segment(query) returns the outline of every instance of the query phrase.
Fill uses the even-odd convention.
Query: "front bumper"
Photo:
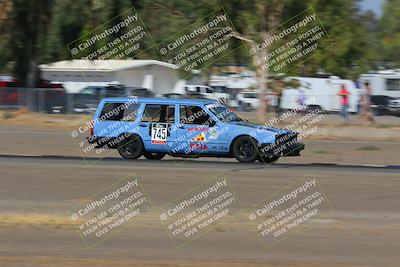
[[[387,110],[388,109],[390,113],[395,114],[400,114],[400,107],[396,106],[388,106]]]
[[[290,132],[292,133],[282,134],[277,136],[275,142],[270,144],[265,144],[261,146],[260,153],[264,155],[271,156],[284,156],[282,157],[291,156],[300,156],[300,151],[304,150],[305,146],[303,143],[301,143],[297,142],[297,133],[295,132]]]

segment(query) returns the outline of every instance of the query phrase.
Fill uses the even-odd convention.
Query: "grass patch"
[[[376,128],[383,128],[384,129],[394,127],[393,125],[387,124],[378,124],[377,123]]]
[[[316,150],[312,152],[315,154],[331,154],[331,152],[324,150]]]
[[[16,117],[14,113],[9,111],[5,111],[4,113],[3,111],[3,119],[11,119]]]
[[[368,146],[359,147],[354,150],[365,151],[379,151],[380,149],[381,148],[372,145],[368,145]]]

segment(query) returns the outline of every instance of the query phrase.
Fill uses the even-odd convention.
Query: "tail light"
[[[90,129],[90,136],[93,137],[94,135],[94,126],[92,122]]]

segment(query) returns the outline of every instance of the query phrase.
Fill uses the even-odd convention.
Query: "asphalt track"
[[[205,159],[169,159],[158,161],[151,161],[143,159],[132,161],[117,158],[91,159],[87,162],[75,156],[1,155],[0,163],[0,266],[218,266],[399,266],[400,232],[400,172],[396,166],[364,166],[320,164],[302,164],[280,163],[272,165],[238,163],[233,160]],[[68,222],[67,211],[81,201],[99,192],[120,178],[130,175],[137,176],[156,209],[162,209],[165,204],[221,173],[228,178],[236,194],[244,207],[249,207],[272,195],[294,181],[311,177],[317,179],[333,206],[333,211],[323,219],[313,221],[288,239],[267,250],[263,247],[252,229],[244,218],[231,225],[225,224],[209,232],[180,249],[174,247],[164,228],[156,218],[139,225],[134,222],[125,230],[91,249],[86,248],[75,229]],[[61,218],[59,223],[56,218]]]
[[[219,159],[209,158],[205,160],[193,159],[172,158],[160,160],[147,160],[142,158],[137,160],[128,160],[120,158],[111,157],[111,158],[92,157],[84,159],[84,158],[77,156],[38,155],[23,154],[15,155],[4,155],[0,154],[0,160],[4,162],[22,162],[28,164],[46,165],[50,164],[86,166],[91,167],[100,162],[102,167],[110,166],[124,168],[157,168],[180,169],[204,168],[207,169],[217,169],[229,172],[248,170],[252,170],[274,168],[297,168],[303,171],[324,170],[333,170],[344,169],[350,171],[368,170],[378,172],[386,172],[391,170],[400,172],[400,165],[362,164],[341,164],[319,163],[279,163],[267,164],[258,162],[248,163],[240,163],[232,159],[232,161],[220,161]]]

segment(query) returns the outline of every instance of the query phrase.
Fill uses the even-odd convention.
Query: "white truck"
[[[328,78],[298,77],[288,77],[286,81],[296,81],[300,84],[298,88],[292,88],[288,87],[283,90],[280,108],[285,109],[295,109],[299,107],[301,103],[309,103],[308,108],[313,109],[319,109],[330,112],[338,112],[341,108],[340,97],[338,94],[343,84],[349,92],[349,112],[357,112],[360,98],[360,91],[354,82],[350,80],[341,79],[336,76],[331,76]]]
[[[365,87],[365,82],[369,82],[371,89],[372,89],[371,106],[376,116],[377,115],[383,115],[388,114],[400,116],[400,70],[385,70],[367,74],[362,74],[359,80],[361,89]]]
[[[184,94],[197,93],[201,94],[202,95],[206,98],[215,100],[219,100],[224,103],[229,103],[230,95],[227,93],[222,93],[215,91],[212,87],[203,85],[185,85],[184,88],[185,91]]]
[[[364,74],[361,75],[359,80],[361,88],[364,88],[364,82],[368,81],[372,90],[372,95],[381,95],[396,98],[400,98],[400,70],[386,70],[380,71],[374,73]]]

